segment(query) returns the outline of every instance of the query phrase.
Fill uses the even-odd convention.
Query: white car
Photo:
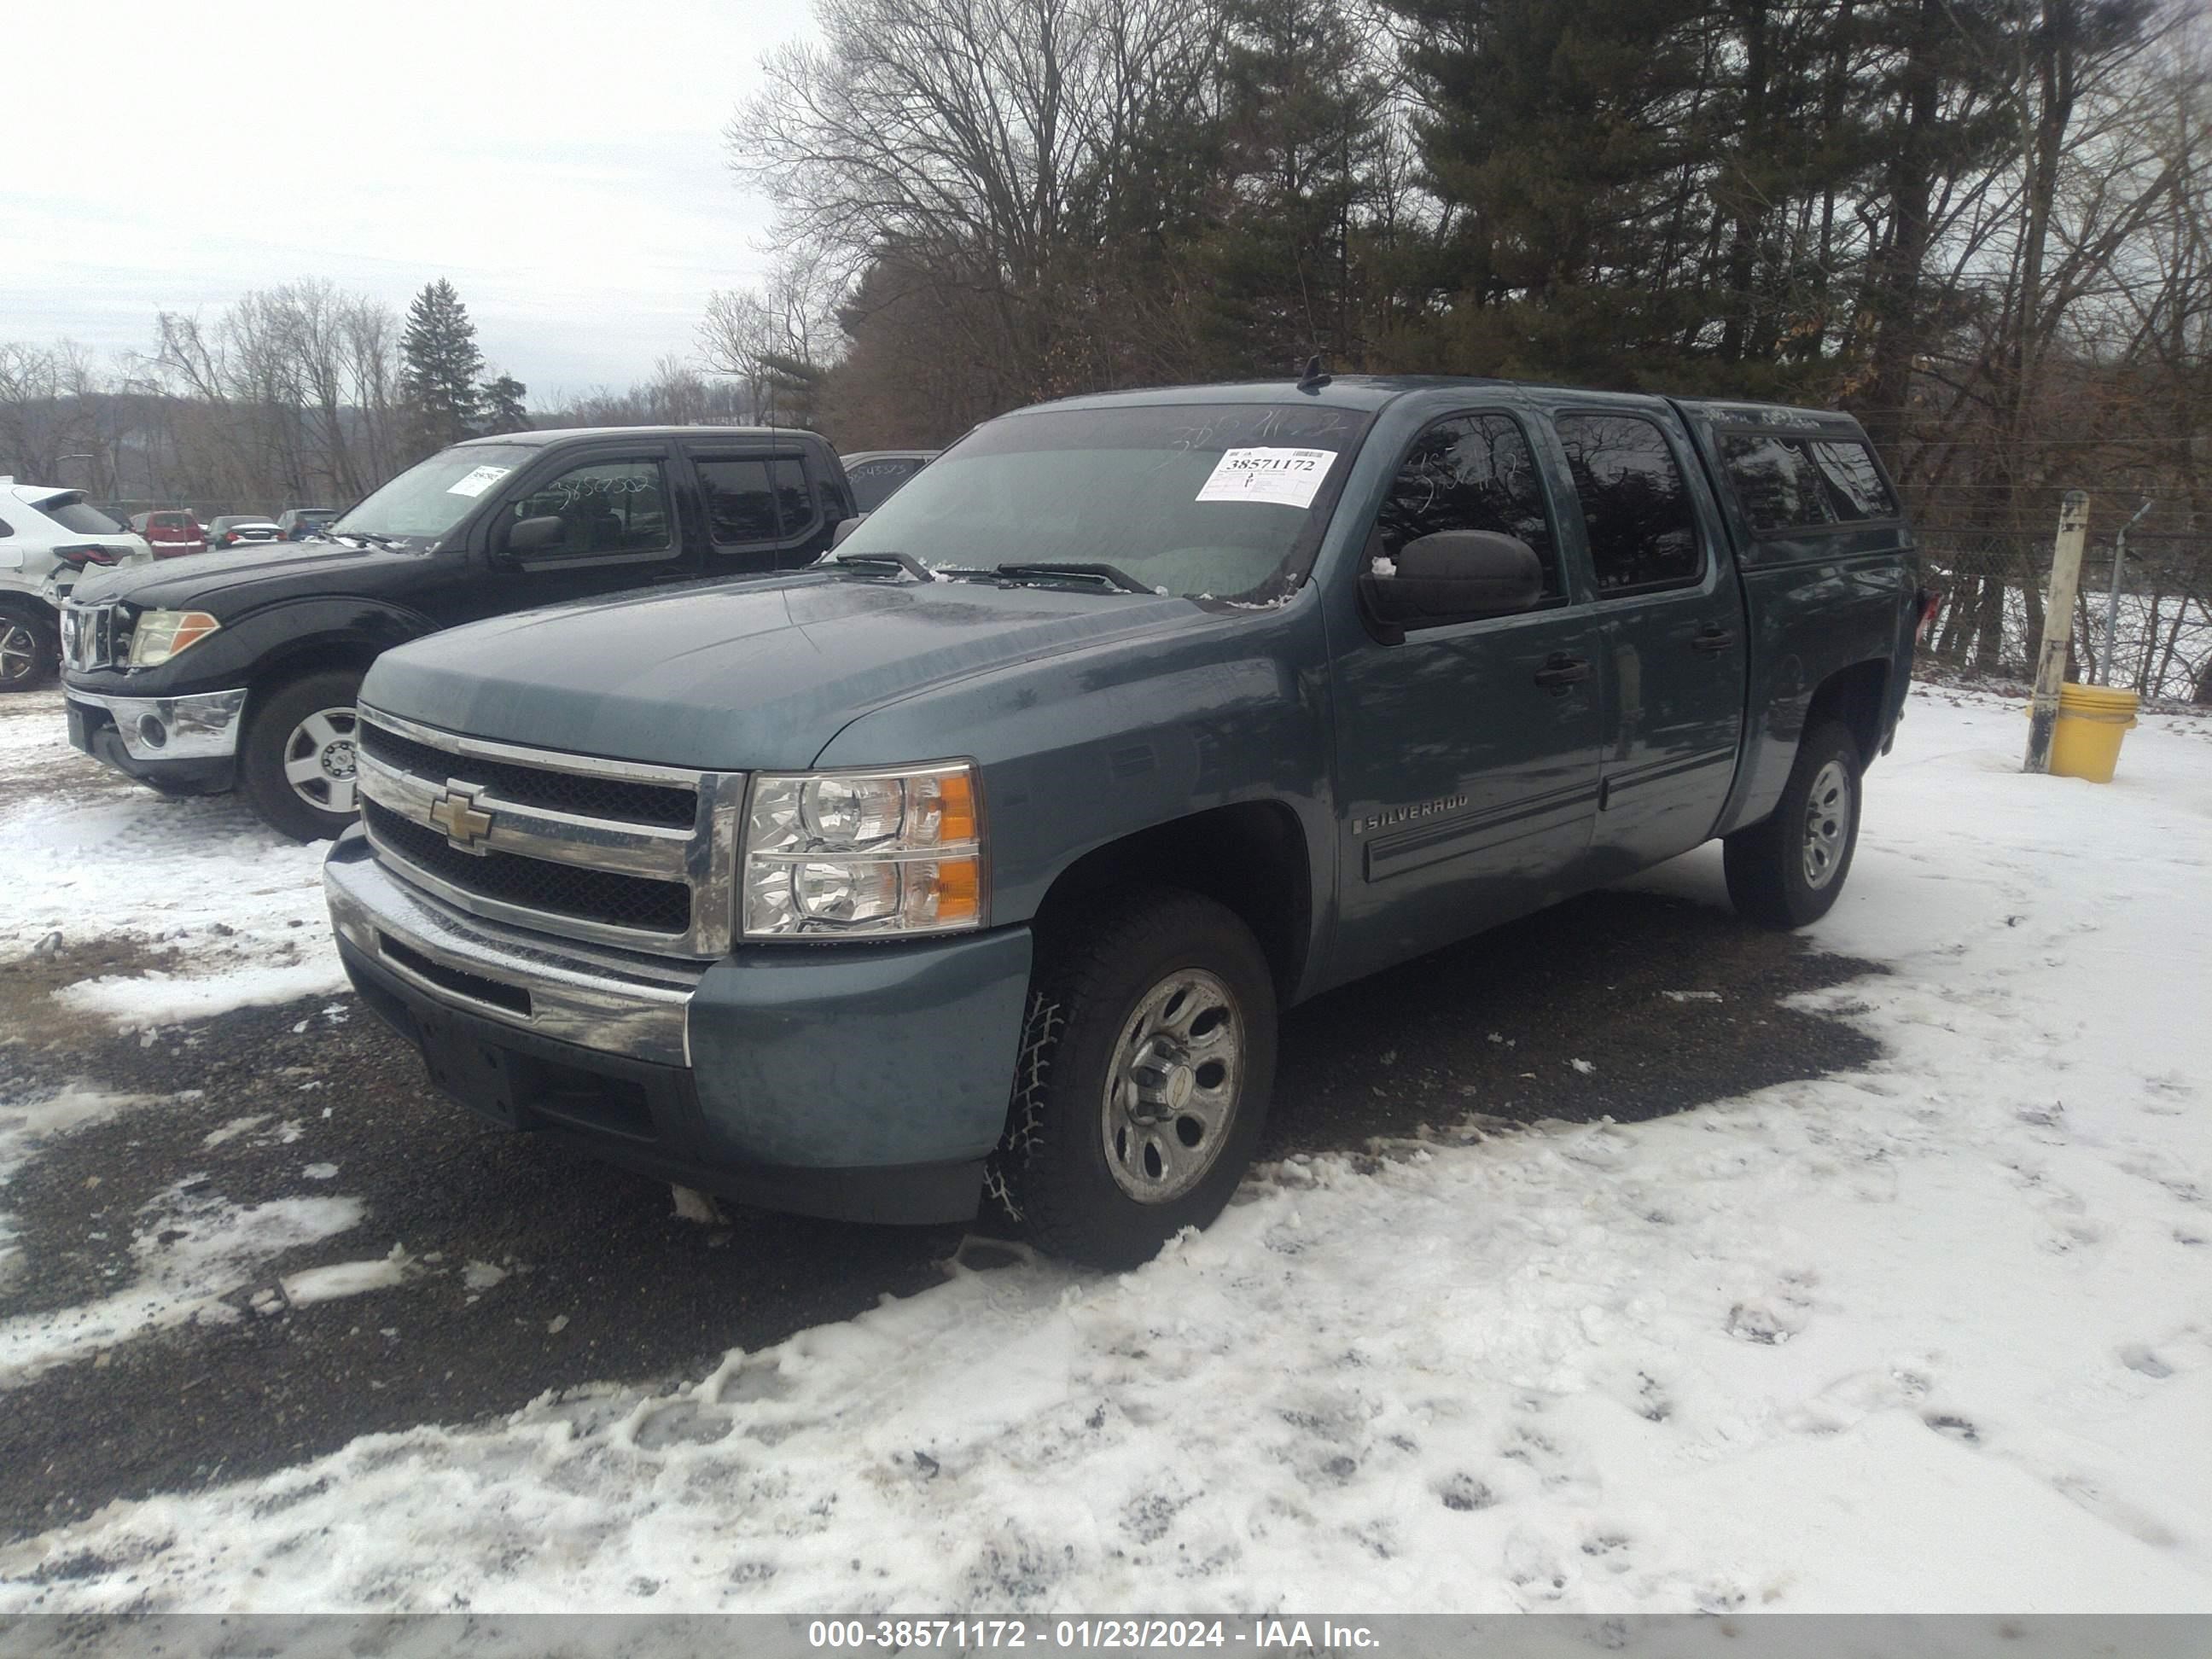
[[[0,693],[27,689],[50,678],[58,663],[60,604],[85,569],[151,562],[154,555],[149,544],[87,502],[82,490],[24,483],[0,476]]]

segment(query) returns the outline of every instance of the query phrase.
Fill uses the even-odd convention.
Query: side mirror
[[[1371,568],[1360,578],[1360,594],[1370,617],[1389,634],[1399,637],[1408,628],[1532,610],[1542,599],[1544,579],[1541,564],[1533,549],[1518,538],[1492,532],[1447,531],[1417,538],[1398,550],[1387,575]]]
[[[865,515],[844,518],[838,521],[833,529],[830,544],[832,550],[839,545],[861,525]]]
[[[567,522],[557,515],[544,515],[519,520],[509,528],[504,544],[504,550],[513,555],[525,555],[560,546],[566,541]]]

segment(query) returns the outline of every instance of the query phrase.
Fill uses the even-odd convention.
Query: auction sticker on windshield
[[[1194,498],[1200,501],[1264,501],[1304,508],[1310,506],[1335,457],[1335,452],[1314,448],[1245,447],[1227,449]]]
[[[478,496],[509,471],[510,468],[486,465],[480,465],[447,488],[447,493],[472,497]]]

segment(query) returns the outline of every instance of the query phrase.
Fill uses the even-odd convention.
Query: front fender
[[[251,685],[301,667],[370,659],[384,651],[434,630],[435,623],[410,608],[354,596],[318,596],[270,604],[229,622],[171,663],[150,670],[70,674],[69,683],[101,694],[140,696],[176,696]]]
[[[1327,659],[1316,592],[1311,586],[1273,611],[1223,612],[1195,625],[1006,666],[929,690],[859,717],[833,737],[815,762],[817,767],[892,765],[966,757],[978,763],[987,827],[994,926],[1030,921],[1057,878],[1084,856],[1115,841],[1214,808],[1251,800],[1284,804],[1297,816],[1316,888],[1333,883]],[[1333,892],[1316,890],[1310,915],[1316,929],[1334,909]]]

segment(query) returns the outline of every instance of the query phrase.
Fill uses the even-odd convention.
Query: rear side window
[[[1729,480],[1754,532],[1764,533],[1897,518],[1899,507],[1874,461],[1869,447],[1863,441],[1821,440],[1767,434],[1724,433],[1719,437],[1721,453]]]
[[[1694,510],[1682,471],[1663,432],[1653,422],[1638,416],[1569,414],[1555,422],[1576,486],[1600,593],[1693,583],[1702,576],[1703,561]]]
[[[38,503],[39,511],[70,531],[82,534],[110,535],[123,533],[124,526],[83,501],[81,496],[63,496]]]
[[[1431,426],[1418,438],[1401,465],[1377,519],[1374,553],[1394,557],[1407,544],[1425,535],[1447,531],[1485,531],[1516,537],[1534,549],[1545,572],[1544,597],[1555,599],[1564,592],[1557,553],[1530,448],[1518,424],[1503,414],[1454,416]]]
[[[781,457],[775,460],[775,486],[778,502],[780,534],[786,538],[795,538],[811,528],[819,516],[802,462],[795,457]]]
[[[712,538],[715,545],[726,546],[765,543],[799,537],[814,526],[820,516],[799,459],[787,457],[699,459],[695,463],[705,499]]]
[[[776,501],[770,486],[768,462],[760,459],[699,460],[696,465],[705,497],[712,538],[718,546],[771,542],[779,537]]]

